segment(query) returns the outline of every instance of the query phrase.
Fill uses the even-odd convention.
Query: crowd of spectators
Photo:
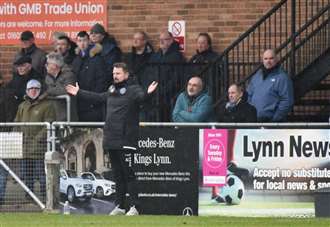
[[[0,111],[7,114],[1,114],[1,122],[9,122],[14,120],[19,104],[23,102],[26,94],[26,86],[29,80],[34,79],[39,81],[43,88],[43,96],[52,100],[57,121],[68,120],[66,100],[57,96],[67,95],[64,86],[78,84],[84,90],[100,93],[107,91],[113,82],[112,72],[114,63],[125,62],[128,66],[130,76],[134,82],[140,85],[145,89],[153,81],[158,81],[159,85],[156,93],[149,104],[141,104],[140,121],[209,121],[228,122],[277,122],[286,121],[287,116],[293,105],[293,93],[292,82],[290,78],[281,67],[273,50],[266,50],[262,57],[263,64],[261,69],[253,76],[245,92],[243,85],[233,84],[228,88],[228,102],[215,105],[215,100],[221,97],[213,97],[210,93],[215,86],[210,77],[202,77],[198,74],[204,65],[216,61],[219,54],[213,50],[211,36],[207,33],[200,33],[196,38],[196,53],[190,59],[186,60],[172,34],[166,30],[161,30],[159,36],[159,49],[155,50],[145,32],[140,31],[133,34],[131,51],[127,53],[122,52],[115,38],[107,32],[101,24],[96,24],[91,27],[90,32],[82,31],[77,34],[75,41],[71,40],[65,33],[59,32],[54,33],[52,45],[53,50],[48,54],[36,45],[33,33],[29,30],[21,33],[21,48],[13,59],[12,75],[7,76],[8,80],[2,79],[9,73],[3,74],[0,80],[1,104]],[[70,121],[93,122],[101,122],[105,120],[106,110],[104,104],[94,103],[79,97],[70,97]],[[207,119],[198,117],[204,111],[211,114]],[[188,62],[189,68],[184,70],[179,65]],[[252,116],[254,112],[252,108],[256,109],[256,117]],[[249,114],[244,113],[247,109]],[[199,110],[198,114],[193,112]]]

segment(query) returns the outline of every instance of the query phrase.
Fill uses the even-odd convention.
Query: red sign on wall
[[[169,21],[168,26],[168,31],[171,32],[176,42],[178,42],[180,46],[180,51],[184,52],[185,50],[185,21]]]
[[[19,0],[13,0],[9,1],[1,1],[0,6],[0,15],[1,19],[0,24],[0,44],[18,44],[21,32],[28,30],[32,31],[34,33],[37,43],[42,44],[50,44],[52,35],[56,31],[62,31],[67,33],[69,37],[74,38],[78,32],[84,30],[88,31],[93,24],[98,23],[107,25],[107,0],[95,0],[91,1],[85,0],[78,1],[74,0],[54,0],[50,1],[30,0],[23,1]]]

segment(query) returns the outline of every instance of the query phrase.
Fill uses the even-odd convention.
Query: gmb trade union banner
[[[73,0],[54,0],[50,1],[30,0],[23,1],[19,0],[0,1],[0,15],[1,19],[0,24],[0,44],[18,44],[19,42],[20,33],[26,30],[31,30],[35,35],[37,43],[42,44],[50,44],[53,31],[65,31],[71,38],[75,38],[78,32],[84,30],[88,31],[93,24],[98,23],[105,25],[107,25],[107,0],[79,0],[81,1]]]
[[[168,128],[140,127],[140,138],[138,144],[138,151],[129,158],[129,162],[132,164],[135,171],[138,186],[137,190],[141,213],[146,214],[194,215],[198,215],[198,130],[193,130],[190,128]]]

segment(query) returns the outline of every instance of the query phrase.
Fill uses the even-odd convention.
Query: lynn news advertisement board
[[[138,185],[137,189],[139,199],[141,203],[141,213],[145,214],[204,215],[270,216],[275,215],[314,215],[314,194],[317,189],[330,186],[330,141],[330,130],[326,129],[212,129],[204,129],[212,136],[208,139],[202,138],[200,132],[205,130],[197,127],[141,127],[138,151],[127,160],[134,168]],[[203,186],[203,160],[207,147],[210,152],[209,157],[213,166],[220,167],[215,171],[209,170],[208,176],[227,174],[220,168],[224,163],[220,160],[234,161],[239,168],[247,169],[248,174],[241,179],[244,185],[244,194],[239,205],[230,206],[225,203],[218,203],[211,199],[211,185]],[[87,212],[102,213],[102,209],[96,207],[94,211],[90,206]],[[208,178],[217,181],[223,184],[223,177]],[[223,186],[217,186],[220,194]],[[112,201],[104,197],[105,202]],[[217,142],[209,142],[216,138]]]
[[[211,200],[211,190],[201,185],[199,197],[199,214],[223,215],[246,216],[314,216],[314,196],[316,191],[321,188],[330,187],[330,130],[326,129],[230,129],[228,132],[228,141],[227,152],[230,157],[229,161],[233,160],[237,166],[248,170],[248,174],[241,179],[244,185],[244,192],[243,197],[239,205],[229,206],[224,203],[218,203]],[[223,188],[219,187],[219,195]],[[200,155],[204,154],[200,150]]]

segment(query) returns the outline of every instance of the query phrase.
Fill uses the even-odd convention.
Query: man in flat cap
[[[32,68],[32,60],[30,56],[23,55],[16,59],[14,63],[16,71],[13,74],[13,78],[9,83],[7,88],[12,89],[16,100],[17,100],[17,105],[24,101],[24,96],[26,93],[26,86],[28,81],[32,79],[35,79],[43,82],[41,74]]]
[[[40,75],[44,75],[45,70],[44,66],[46,61],[46,52],[36,46],[34,36],[32,32],[28,30],[27,30],[23,32],[22,32],[20,37],[21,45],[22,48],[19,51],[15,56],[14,58],[14,62],[16,62],[20,57],[25,56],[29,56],[32,60],[32,65],[33,69],[37,71]]]
[[[113,64],[119,62],[121,62],[122,57],[122,53],[116,42],[115,38],[111,36],[106,32],[104,27],[101,24],[97,23],[91,27],[90,34],[90,39],[93,44],[100,44],[102,47],[101,57],[102,57],[106,65],[107,83],[108,87],[112,83],[113,75],[112,77],[113,68]]]

